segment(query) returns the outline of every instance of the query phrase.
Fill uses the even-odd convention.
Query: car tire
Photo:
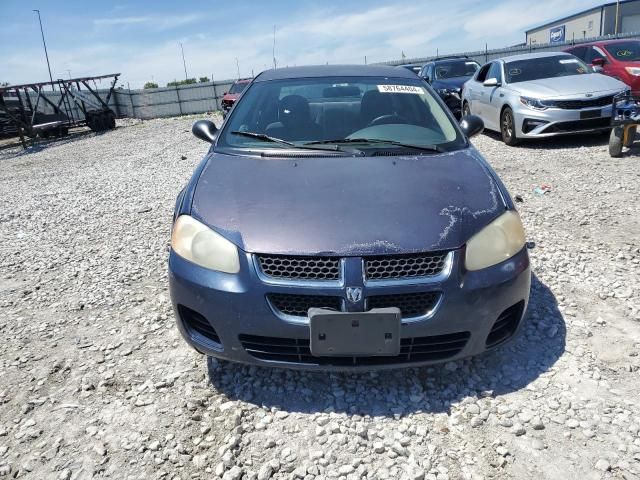
[[[500,116],[500,130],[503,142],[509,146],[515,146],[519,141],[516,135],[515,128],[515,123],[512,111],[510,107],[505,107]]]
[[[463,104],[462,110],[462,114],[463,118],[465,116],[471,115],[471,111],[470,108],[469,103],[465,101]]]
[[[626,141],[624,141],[624,146],[628,148],[632,146],[635,141],[635,140],[637,129],[636,125],[628,128]]]
[[[611,157],[619,157],[622,155],[623,143],[623,133],[624,131],[622,127],[614,127],[611,131],[609,141],[609,153]]]

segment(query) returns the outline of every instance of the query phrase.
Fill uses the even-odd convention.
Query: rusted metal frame
[[[108,104],[114,91],[114,89],[118,79],[118,75],[115,75],[114,80],[113,80],[105,101],[105,102],[108,106]]]
[[[24,109],[24,107],[20,93],[18,88],[16,88],[15,91],[18,101],[20,111],[22,119],[22,123],[23,127],[18,124],[18,128],[22,145],[26,150],[27,146],[26,141],[25,142],[23,131],[24,128],[25,133],[31,133],[32,127],[26,123],[26,115]]]
[[[35,117],[41,96],[41,89],[38,89],[37,91],[38,95],[36,100],[35,107],[32,108],[31,124],[33,125],[35,121]],[[27,93],[27,98],[29,98],[28,95]]]
[[[72,121],[70,122],[75,122],[75,118],[73,114],[73,109],[70,102],[68,97],[70,96],[77,105],[78,102],[74,95],[70,91],[68,86],[66,82],[63,81],[59,83],[59,87],[65,101],[65,107],[67,110],[67,117]],[[64,92],[63,93],[62,88],[64,88]]]
[[[10,112],[8,107],[7,107],[2,94],[5,92],[0,92],[0,110],[4,111],[7,115],[13,121],[17,128],[18,133],[21,141],[22,146],[26,149],[27,147],[23,132],[23,125],[25,125],[22,120],[21,120]]]
[[[87,111],[86,106],[84,100],[81,98],[79,106],[82,112],[85,116],[86,119]],[[79,82],[76,81],[75,83],[78,91],[80,90],[80,86]]]
[[[107,104],[102,99],[88,84],[86,80],[82,80],[81,82],[93,95],[99,102],[103,107],[104,109],[108,110],[109,108]]]
[[[12,85],[8,87],[0,87],[0,93],[16,88],[28,87],[30,88],[53,85],[50,81],[46,82],[41,82],[26,84],[16,85]],[[80,81],[86,81],[90,80],[110,78],[115,76],[117,77],[121,75],[121,73],[113,73],[115,74],[110,74],[92,77],[80,77],[67,80],[71,82]],[[53,84],[61,82],[60,80],[54,81]]]

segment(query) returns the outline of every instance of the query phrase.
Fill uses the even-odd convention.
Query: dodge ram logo
[[[346,296],[348,300],[352,303],[356,303],[360,301],[362,298],[362,288],[358,287],[347,287],[346,290]]]

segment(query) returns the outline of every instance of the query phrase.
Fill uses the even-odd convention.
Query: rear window
[[[640,60],[640,42],[636,41],[627,41],[629,42],[624,42],[606,45],[604,47],[609,53],[612,57],[619,61],[636,61]]]
[[[507,62],[505,64],[505,74],[507,83],[513,83],[558,77],[586,74],[591,70],[579,59],[571,55],[558,55],[554,56],[541,57]]]
[[[229,93],[236,94],[242,93],[246,87],[249,83],[250,82],[245,82],[239,83],[241,82],[235,82],[231,87],[229,91]]]

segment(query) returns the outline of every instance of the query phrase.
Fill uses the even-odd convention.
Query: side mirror
[[[591,63],[592,63],[593,66],[603,67],[605,65],[606,61],[605,59],[601,57],[596,57],[598,58],[594,58]]]
[[[483,86],[488,87],[497,87],[501,85],[501,83],[495,78],[489,78],[483,82]]]
[[[463,132],[467,138],[470,138],[481,133],[484,129],[484,123],[482,119],[478,116],[474,115],[468,115],[463,117],[460,121],[460,126]]]
[[[592,66],[592,71],[595,73],[602,73],[604,72],[604,68],[600,66]]]
[[[214,123],[209,120],[199,120],[194,123],[192,127],[192,132],[194,136],[209,143],[214,143],[216,139],[218,131]]]

